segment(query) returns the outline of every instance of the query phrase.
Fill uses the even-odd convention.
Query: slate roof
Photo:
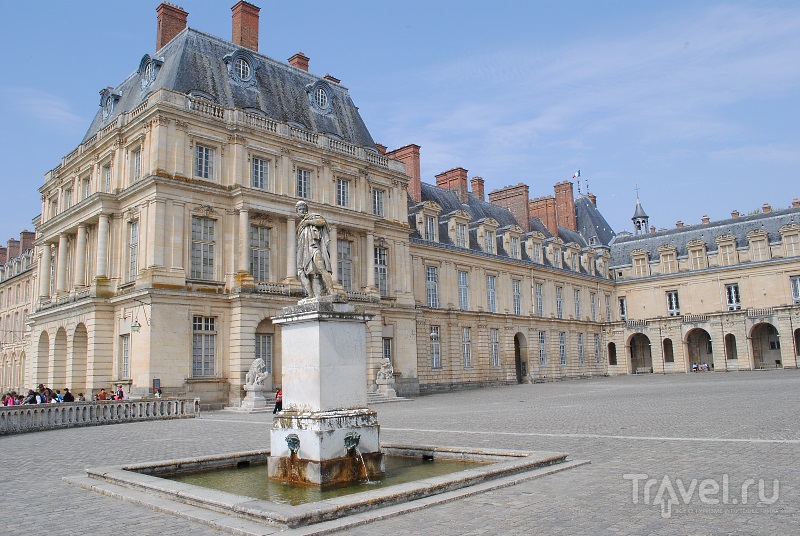
[[[575,199],[576,213],[576,228],[587,244],[592,245],[609,245],[614,239],[616,235],[611,227],[592,201],[585,195],[580,195]]]
[[[699,239],[706,243],[707,252],[715,252],[718,248],[715,240],[718,236],[731,234],[735,237],[737,247],[746,247],[749,242],[746,233],[758,229],[762,229],[767,232],[769,243],[775,243],[781,239],[779,230],[782,226],[793,223],[800,224],[800,206],[771,212],[722,220],[706,224],[701,224],[641,235],[618,235],[611,245],[611,266],[616,267],[631,264],[631,252],[636,249],[642,249],[648,252],[651,260],[658,259],[658,248],[666,243],[676,246],[678,257],[688,255],[687,243],[692,240]]]
[[[121,96],[111,115],[104,121],[101,108],[90,125],[84,140],[88,139],[120,114],[135,109],[149,93],[164,88],[183,93],[200,92],[211,97],[215,103],[225,108],[258,110],[274,121],[295,123],[310,131],[337,136],[347,142],[374,150],[375,143],[345,87],[286,64],[238,46],[233,43],[187,27],[152,57],[164,61],[154,80],[143,89],[138,69],[111,91]],[[229,74],[224,56],[240,51],[255,62],[251,81],[242,82]],[[312,106],[306,87],[316,83],[325,84],[330,100],[330,113],[319,112]]]

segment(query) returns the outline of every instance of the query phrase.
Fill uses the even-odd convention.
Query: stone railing
[[[770,316],[774,315],[774,308],[749,308],[746,313],[748,318],[756,318]]]
[[[290,131],[292,139],[296,139],[312,144],[317,145],[319,136],[318,134],[302,129],[295,127],[290,127]]]
[[[683,323],[693,323],[708,322],[708,316],[700,314],[686,314],[688,315],[683,315],[682,320]]]
[[[200,399],[151,399],[50,404],[36,404],[6,407],[0,407],[0,435],[5,435],[56,429],[132,422],[197,417],[200,413]]]
[[[56,297],[40,297],[36,305],[36,311],[39,311],[89,298],[92,296],[91,291],[91,287],[86,287],[82,288],[76,289],[71,293]]]
[[[380,297],[376,294],[367,292],[359,291],[346,291],[347,299],[351,301],[366,302],[376,303],[380,302]]]
[[[199,114],[213,117],[221,119],[224,117],[224,108],[207,100],[200,98],[193,98],[189,97],[188,99],[187,108]]]
[[[626,320],[626,327],[631,328],[647,327],[648,323],[648,321],[643,319],[639,320]]]
[[[331,150],[344,154],[355,156],[357,155],[357,147],[351,144],[341,141],[333,139],[329,139],[329,146]]]
[[[278,123],[274,121],[256,114],[248,113],[244,113],[242,119],[246,126],[260,130],[264,130],[270,132],[278,132]]]

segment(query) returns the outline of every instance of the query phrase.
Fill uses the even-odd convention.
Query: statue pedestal
[[[241,411],[266,411],[268,402],[265,395],[269,390],[263,385],[245,385],[244,388],[246,394],[241,404]]]
[[[304,300],[301,305],[286,308],[271,321],[282,326],[282,366],[283,411],[276,416],[271,433],[271,455],[268,461],[270,478],[324,487],[382,477],[384,470],[383,456],[380,449],[379,430],[376,413],[367,408],[366,373],[366,336],[365,323],[372,317],[357,311],[351,304],[322,300]]]
[[[381,395],[387,398],[394,398],[397,396],[394,388],[395,382],[394,378],[388,379],[377,378],[376,381],[377,388],[376,392]]]

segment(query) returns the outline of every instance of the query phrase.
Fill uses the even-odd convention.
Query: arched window
[[[668,338],[663,340],[663,347],[664,361],[667,363],[674,363],[674,356],[673,345],[672,340]]]
[[[616,347],[615,343],[611,342],[608,345],[608,351],[609,365],[617,365],[617,358]]]

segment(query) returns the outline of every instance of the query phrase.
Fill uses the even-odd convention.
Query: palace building
[[[0,279],[1,377],[4,390],[44,384],[89,393],[123,383],[132,396],[145,396],[158,386],[168,395],[197,396],[207,407],[239,406],[246,374],[255,358],[264,358],[269,389],[280,384],[281,330],[269,320],[304,294],[295,267],[295,203],[301,199],[330,222],[334,285],[374,318],[367,324],[368,376],[371,386],[385,356],[392,361],[398,395],[409,395],[476,386],[646,372],[686,372],[693,363],[709,363],[715,371],[797,366],[800,260],[799,206],[656,233],[637,199],[633,233],[615,234],[599,211],[593,193],[575,195],[570,181],[556,183],[552,194],[531,198],[528,184],[519,184],[484,193],[484,180],[459,167],[442,172],[430,183],[421,180],[419,146],[411,144],[392,150],[375,142],[342,80],[309,72],[310,59],[300,51],[283,64],[258,52],[258,8],[242,0],[233,7],[233,35],[230,41],[187,27],[187,12],[166,2],[158,7],[157,41],[125,80],[100,92],[100,107],[82,142],[43,178],[41,213],[24,249],[9,250]]]

